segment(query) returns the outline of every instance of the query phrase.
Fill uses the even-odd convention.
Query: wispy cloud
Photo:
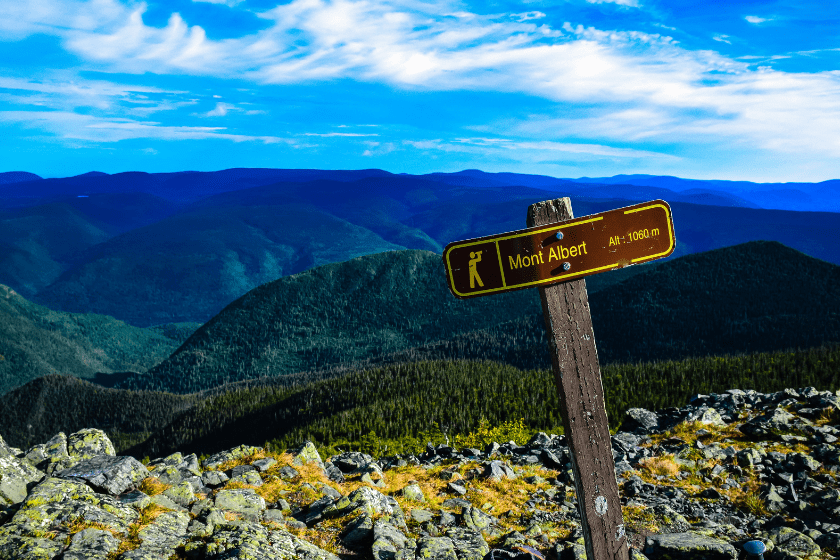
[[[751,15],[747,15],[744,19],[748,22],[752,24],[759,24],[764,22],[769,21],[769,19]]]
[[[589,3],[596,4],[611,3],[624,6],[635,7],[639,7],[638,0],[585,0]]]
[[[506,156],[511,159],[527,161],[550,161],[560,159],[591,159],[595,158],[628,159],[646,159],[677,160],[681,158],[667,154],[629,148],[620,148],[588,143],[576,143],[545,141],[524,141],[502,138],[489,138],[476,137],[472,138],[460,138],[450,141],[438,139],[426,140],[404,140],[405,144],[421,150],[449,152],[457,152],[474,153],[478,151]]]
[[[303,133],[307,136],[332,137],[356,137],[379,136],[375,133],[347,133],[331,132],[329,133]]]
[[[227,103],[218,102],[213,110],[207,112],[204,116],[225,116],[231,109],[235,109],[235,106]]]
[[[294,139],[271,136],[256,136],[225,133],[225,127],[166,126],[156,122],[144,122],[127,119],[112,119],[59,111],[0,111],[0,121],[20,124],[25,127],[44,129],[62,138],[95,142],[117,142],[122,140],[144,138],[148,139],[179,140],[222,139],[237,142],[257,141],[266,144],[280,143],[295,144]]]
[[[192,0],[193,2],[200,3],[206,3],[226,5],[232,7],[239,4],[244,0]]]
[[[582,143],[559,141],[557,135],[515,139],[505,143],[443,140],[427,150],[494,149],[509,153],[519,149],[535,154],[586,154],[593,157],[664,157],[658,151],[609,146],[640,140],[675,142],[678,137],[696,144],[716,142],[757,146],[770,151],[840,156],[836,132],[840,125],[840,75],[835,72],[793,73],[762,67],[708,50],[690,50],[668,36],[629,30],[601,29],[572,22],[548,23],[542,11],[475,14],[456,1],[384,0],[294,0],[258,14],[266,26],[247,35],[210,39],[204,29],[173,12],[163,26],[144,22],[145,4],[123,4],[115,0],[36,0],[28,3],[0,2],[0,35],[14,39],[37,33],[57,36],[65,47],[91,67],[101,71],[206,76],[265,85],[315,85],[341,80],[381,84],[397,89],[431,92],[467,91],[522,94],[556,103],[561,110],[517,118],[510,128],[523,134],[548,122],[563,120],[565,139],[579,139]],[[222,137],[264,141],[272,136],[230,134],[216,127],[169,126],[141,121],[143,114],[195,102],[188,94],[157,100],[166,93],[112,84],[33,83],[0,78],[0,94],[37,107],[28,121],[16,112],[0,112],[0,119],[39,124],[62,135],[90,139],[149,134],[158,137]],[[235,101],[202,106],[204,117],[223,117],[244,109]],[[110,114],[93,117],[72,114],[77,107],[93,107]],[[363,136],[357,133],[312,133],[307,136]],[[619,6],[640,7],[636,0],[613,0]],[[751,15],[744,20],[757,25],[770,19]],[[731,37],[720,34],[714,40],[732,44]],[[46,106],[58,111],[38,111]],[[57,98],[69,92],[65,102]]]

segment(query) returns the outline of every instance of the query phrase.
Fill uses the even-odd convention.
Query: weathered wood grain
[[[629,560],[629,552],[624,527],[604,399],[604,394],[588,300],[585,279],[538,288],[542,305],[566,438],[570,449],[577,497],[588,560]],[[566,197],[530,205],[528,210],[527,227],[573,219],[570,199]]]

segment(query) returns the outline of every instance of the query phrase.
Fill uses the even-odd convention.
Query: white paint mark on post
[[[608,508],[607,501],[604,496],[599,496],[595,498],[595,508],[596,512],[599,516],[603,516],[607,512]]]

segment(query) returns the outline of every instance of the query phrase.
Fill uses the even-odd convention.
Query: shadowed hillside
[[[54,373],[92,379],[98,372],[107,373],[131,371],[143,371],[159,363],[173,352],[199,324],[168,325],[146,329],[135,327],[107,316],[56,312],[28,301],[4,285],[0,285],[0,395],[35,378]]]
[[[324,266],[261,286],[231,304],[187,340],[169,359],[142,375],[131,377],[117,385],[124,388],[166,390],[183,393],[209,389],[227,382],[327,368],[331,366],[427,359],[491,359],[531,369],[550,366],[537,290],[529,289],[469,300],[456,300],[446,287],[444,267],[436,254],[420,251],[401,251],[361,257],[345,263]],[[601,364],[817,346],[823,343],[840,341],[840,267],[810,257],[775,242],[751,242],[742,245],[684,257],[652,267],[627,267],[623,281],[591,293],[590,305]]]
[[[3,396],[0,402],[0,434],[9,444],[26,449],[34,444],[46,442],[60,430],[68,434],[86,428],[96,428],[106,430],[115,446],[120,449],[136,445],[167,425],[181,413],[200,401],[200,397],[175,395],[167,393],[142,392],[108,389],[68,375],[48,375],[33,380]]]

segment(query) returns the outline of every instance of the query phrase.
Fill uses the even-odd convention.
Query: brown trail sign
[[[601,377],[584,276],[668,256],[674,251],[675,241],[670,207],[664,201],[658,200],[585,217],[574,220],[569,197],[532,204],[527,210],[528,229],[448,244],[443,254],[450,289],[456,297],[467,298],[538,286],[541,300],[564,428],[571,455],[575,487],[588,560],[629,560],[629,553],[619,497]]]

